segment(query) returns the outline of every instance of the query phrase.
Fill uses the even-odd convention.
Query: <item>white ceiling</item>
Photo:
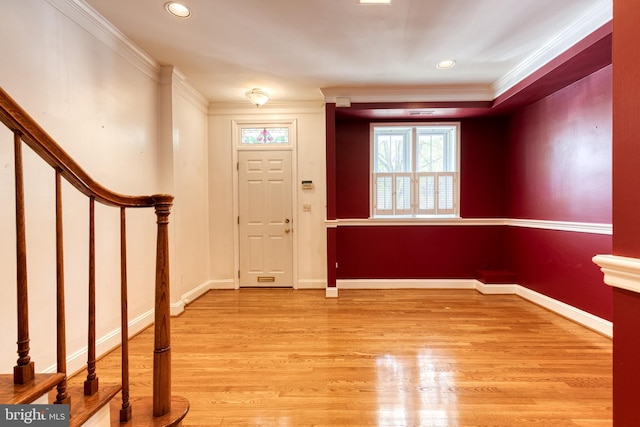
[[[453,92],[470,88],[476,98],[493,98],[541,65],[610,19],[612,0],[393,0],[392,5],[358,5],[355,0],[184,0],[194,14],[189,20],[171,17],[164,9],[165,0],[84,0],[161,65],[173,65],[185,75],[188,82],[211,102],[244,101],[244,92],[254,87],[260,87],[270,93],[273,100],[322,100],[326,96],[397,92],[407,94],[436,89]],[[439,60],[453,58],[458,64],[451,70],[438,70],[435,66]],[[487,88],[486,94],[480,96],[478,89]]]

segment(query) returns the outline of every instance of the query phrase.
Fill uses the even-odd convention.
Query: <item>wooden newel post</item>
[[[172,205],[173,197],[168,195],[156,196],[155,210],[157,217],[157,243],[156,266],[155,313],[153,386],[153,416],[158,417],[171,412],[171,371],[170,338],[170,279],[168,233],[168,218]]]

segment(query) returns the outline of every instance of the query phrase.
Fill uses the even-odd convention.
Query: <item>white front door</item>
[[[238,151],[239,167],[239,234],[240,238],[239,251],[239,286],[244,287],[293,287],[292,267],[293,263],[293,241],[291,163],[291,151],[282,151],[267,150],[263,151]]]

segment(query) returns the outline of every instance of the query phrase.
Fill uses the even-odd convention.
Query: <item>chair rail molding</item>
[[[640,293],[640,259],[613,255],[597,255],[591,260],[599,266],[604,275],[604,282],[608,285],[634,292]]]

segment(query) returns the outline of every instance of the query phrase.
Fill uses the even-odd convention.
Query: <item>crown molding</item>
[[[361,87],[328,87],[320,89],[326,103],[335,103],[337,98],[349,98],[351,103],[390,102],[450,102],[473,101],[493,101],[493,90],[491,84],[469,84],[464,85],[412,86],[399,87],[395,86]]]
[[[150,56],[128,38],[119,30],[108,21],[98,12],[82,0],[46,0],[50,5],[103,43],[107,46],[115,51],[149,77],[155,81],[159,80],[160,65]]]
[[[515,67],[493,83],[493,98],[496,98],[523,80],[598,29],[612,20],[613,16],[613,6],[611,0],[601,0],[572,24],[550,39],[548,41]]]
[[[270,100],[264,105],[257,107],[248,101],[218,102],[210,102],[208,108],[208,115],[233,115],[237,114],[246,115],[260,115],[260,116],[277,114],[279,115],[288,114],[314,114],[323,113],[325,105],[323,101],[278,101]]]
[[[173,65],[164,65],[160,67],[159,76],[159,83],[162,85],[171,85],[187,100],[201,111],[206,114],[208,110],[209,101],[192,86],[187,81],[186,75]]]

